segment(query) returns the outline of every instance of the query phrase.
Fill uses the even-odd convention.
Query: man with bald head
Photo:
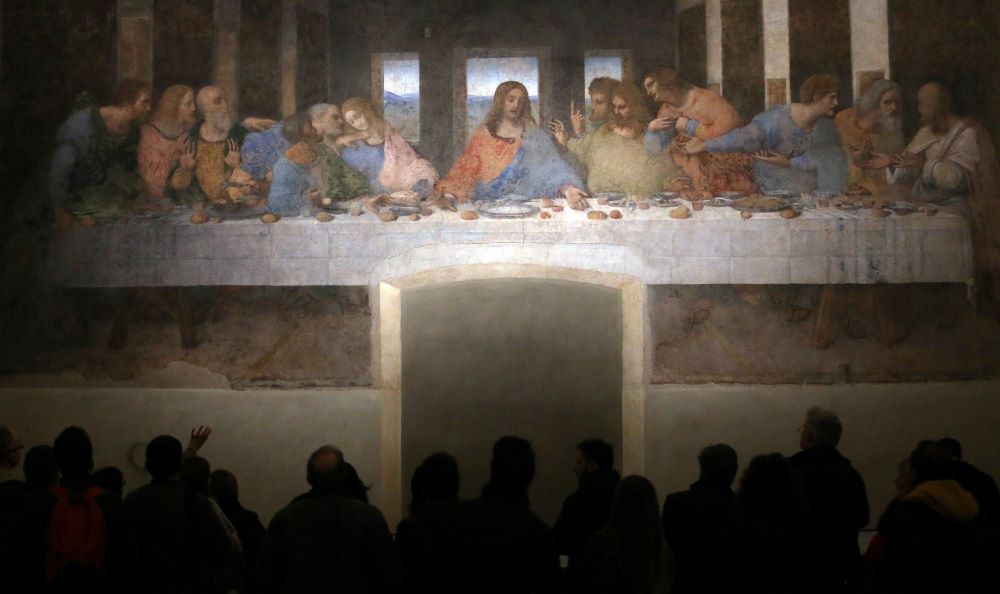
[[[255,590],[262,593],[295,592],[304,594],[338,592],[401,592],[401,564],[384,516],[374,507],[346,496],[347,473],[343,453],[329,444],[314,451],[307,462],[307,480],[312,489],[275,514],[269,526],[257,561]]]

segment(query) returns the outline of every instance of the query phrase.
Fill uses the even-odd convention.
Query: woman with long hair
[[[647,478],[637,475],[630,475],[621,480],[617,486],[607,527],[590,538],[585,550],[583,568],[579,575],[579,582],[573,585],[575,593],[666,594],[671,591],[672,577],[670,569],[671,555],[663,536],[658,499],[654,486]]]

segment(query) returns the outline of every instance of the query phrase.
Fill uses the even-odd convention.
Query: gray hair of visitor
[[[319,103],[310,107],[307,111],[308,115],[312,121],[315,121],[323,116],[332,108],[337,106],[333,104]]]
[[[839,443],[842,433],[842,425],[838,416],[832,411],[816,407],[812,407],[807,411],[804,426],[811,433],[813,445],[826,445],[836,447]]]
[[[900,105],[896,112],[901,112],[902,92],[900,85],[892,81],[885,79],[879,79],[872,82],[857,98],[855,102],[855,108],[858,114],[863,117],[868,115],[879,109],[881,99],[887,93],[891,91],[895,91],[897,95],[897,101]]]

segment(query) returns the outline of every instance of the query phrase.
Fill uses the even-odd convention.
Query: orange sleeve
[[[468,202],[472,197],[476,184],[479,180],[482,167],[481,151],[481,134],[475,133],[464,152],[456,162],[447,175],[436,184],[436,190],[440,193],[451,193],[461,202]]]
[[[712,139],[727,133],[741,125],[742,119],[729,102],[716,93],[708,90],[699,97],[695,110],[700,117],[693,117],[700,123],[695,131],[695,136],[704,140]]]

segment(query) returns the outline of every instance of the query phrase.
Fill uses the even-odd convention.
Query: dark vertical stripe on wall
[[[917,127],[915,98],[918,88],[926,82],[935,81],[945,83],[953,89],[956,109],[962,114],[974,117],[986,123],[995,141],[1000,135],[1000,106],[996,99],[1000,94],[1000,25],[1000,8],[997,3],[983,0],[949,0],[945,11],[938,0],[889,0],[890,64],[893,79],[903,86],[905,122],[908,134],[914,133]]]
[[[328,101],[327,87],[328,81],[328,17],[320,13],[306,9],[300,5],[298,9],[298,58],[296,92],[297,109],[304,109],[313,104]]]
[[[161,92],[170,85],[185,84],[197,87],[211,83],[214,48],[213,0],[156,0],[154,7],[154,39],[153,62],[154,82],[157,92]]]
[[[35,170],[36,163],[51,150],[55,131],[69,114],[79,93],[89,91],[102,103],[112,101],[116,78],[116,0],[91,0],[87,2],[70,3],[59,0],[3,0],[2,93],[0,97],[0,175],[4,190],[0,196],[0,203],[4,209],[16,200],[18,188]],[[42,202],[36,194],[31,199]]]
[[[281,0],[242,0],[241,7],[240,34],[239,44],[240,50],[240,66],[239,80],[241,112],[246,115],[269,117],[278,117],[280,113],[280,47]]]
[[[678,72],[682,78],[698,86],[705,86],[707,79],[707,33],[706,10],[705,4],[701,4],[679,13],[677,22],[678,38]]]
[[[799,89],[804,81],[813,74],[830,74],[838,77],[841,85],[839,98],[841,105],[852,105],[854,99],[851,56],[851,38],[849,0],[789,0],[789,38],[791,86],[791,100],[800,101]]]
[[[764,110],[765,100],[763,42],[763,25],[761,0],[722,0],[723,84],[723,94],[745,118],[749,119]]]

